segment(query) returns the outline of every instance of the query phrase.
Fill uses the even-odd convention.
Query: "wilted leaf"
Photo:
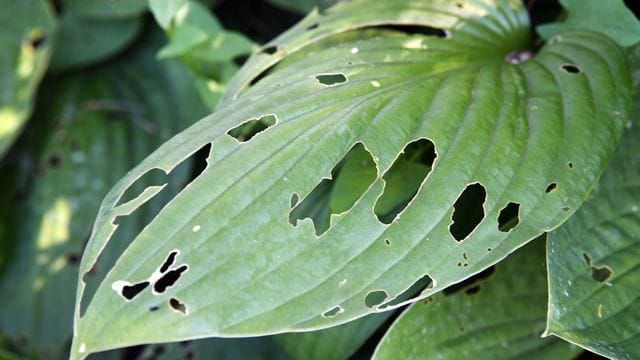
[[[243,336],[318,329],[338,325],[373,312],[388,310],[431,295],[490,266],[530,240],[562,223],[582,202],[599,177],[617,143],[630,107],[630,75],[625,56],[617,44],[597,32],[569,32],[545,46],[528,62],[529,26],[524,8],[510,1],[465,2],[433,1],[388,2],[368,0],[341,3],[323,15],[313,14],[261,50],[230,85],[230,93],[221,109],[163,145],[119,182],[105,198],[81,265],[81,274],[90,270],[115,230],[114,221],[141,206],[157,189],[151,188],[132,201],[122,203],[119,198],[136,180],[155,168],[168,172],[189,155],[211,143],[207,168],[162,210],[156,218],[136,236],[96,292],[81,305],[84,284],[79,282],[78,311],[72,357],[82,357],[92,352],[139,343],[173,341],[209,336]],[[376,162],[376,178],[348,211],[333,217],[329,229],[317,237],[311,219],[290,224],[290,212],[360,143]],[[431,143],[437,156],[415,196],[388,226],[373,213],[378,197],[384,196],[384,177],[400,153],[417,142]],[[378,37],[366,36],[312,52],[257,79],[266,69],[300,48],[338,34],[383,25]],[[227,134],[236,126],[273,115],[277,123],[244,142]],[[129,288],[146,282],[155,288],[130,297]],[[365,299],[374,292],[379,304],[370,307]],[[545,192],[553,182],[558,186],[554,192]],[[506,222],[518,224],[505,232]]]
[[[640,56],[640,46],[630,56],[636,72],[633,120],[629,122],[616,154],[590,198],[566,224],[550,234],[548,253],[550,288],[550,307],[547,332],[608,357],[618,359],[640,359],[640,301],[638,297],[640,280],[640,181],[640,159],[637,152],[640,147]]]
[[[0,16],[0,23],[2,27],[0,34],[0,160],[20,132],[31,112],[33,96],[42,77],[47,67],[51,45],[51,35],[54,29],[54,19],[45,1],[39,0],[14,0],[4,4]]]
[[[373,359],[476,359],[480,358],[495,359],[573,359],[580,349],[556,338],[541,338],[546,318],[547,286],[544,262],[545,252],[544,239],[537,239],[485,273],[482,278],[456,286],[445,295],[439,294],[412,305],[396,320],[378,346]]]

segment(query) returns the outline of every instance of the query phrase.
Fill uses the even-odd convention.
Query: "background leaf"
[[[25,352],[47,359],[68,357],[68,341],[72,335],[73,296],[81,253],[87,239],[101,196],[133,165],[169,136],[182,129],[205,111],[193,88],[185,79],[186,70],[174,62],[156,63],[155,59],[160,33],[146,38],[148,42],[117,62],[103,68],[60,77],[48,78],[42,90],[43,96],[33,117],[34,126],[30,128],[18,145],[19,150],[2,168],[2,173],[19,184],[14,187],[4,187],[10,195],[2,204],[2,244],[11,243],[17,246],[6,271],[0,278],[0,292],[4,295],[0,310],[0,333],[7,335]],[[151,207],[148,212],[133,218],[134,226],[125,227],[116,241],[127,246],[132,231],[154,214]],[[173,174],[168,191],[177,191],[192,174],[187,168]],[[103,275],[109,268],[108,254],[88,277]]]
[[[595,0],[560,0],[560,2],[567,11],[568,15],[565,21],[557,23],[544,24],[537,27],[536,29],[543,38],[548,40],[562,32],[586,29],[603,33],[619,43],[621,46],[628,47],[640,42],[640,23],[633,13],[627,8],[623,0],[611,0],[607,1]]]
[[[4,4],[3,9],[0,13],[0,22],[2,29],[0,36],[0,160],[18,135],[31,113],[33,98],[39,83],[47,67],[51,46],[51,38],[54,28],[54,19],[46,2],[39,0],[16,0]]]
[[[580,349],[556,338],[540,338],[545,326],[547,290],[544,261],[545,257],[544,239],[537,239],[495,266],[494,272],[488,272],[481,278],[454,286],[457,291],[450,290],[413,304],[395,321],[377,347],[374,359],[409,359],[413,358],[434,359],[475,359],[479,358],[504,359],[572,359]]]
[[[580,205],[601,174],[618,141],[630,104],[630,75],[625,56],[616,43],[595,32],[564,33],[561,40],[546,45],[531,60],[519,63],[529,42],[527,15],[523,7],[508,1],[456,3],[435,1],[398,3],[373,1],[343,2],[321,15],[315,13],[262,49],[236,78],[227,101],[219,110],[166,143],[119,182],[105,198],[81,264],[82,275],[91,268],[115,231],[114,221],[141,206],[156,188],[127,203],[119,203],[123,193],[139,178],[156,169],[166,172],[205,146],[212,144],[207,168],[177,196],[134,238],[81,313],[84,282],[79,282],[77,324],[72,357],[83,357],[92,352],[139,343],[183,340],[209,336],[247,336],[318,329],[341,324],[373,312],[388,310],[429,296],[492,265],[533,238],[560,225]],[[330,228],[318,238],[311,220],[302,220],[295,226],[288,221],[293,199],[304,200],[354,146],[361,143],[376,162],[377,177],[348,212],[334,216]],[[384,189],[384,175],[407,145],[419,141],[433,142],[438,157],[414,198],[390,225],[379,222],[372,210]],[[263,71],[305,46],[332,35],[387,24],[378,37],[367,36],[318,50],[258,78]],[[227,133],[245,122],[276,116],[277,124],[242,142]],[[451,232],[452,223],[479,212],[483,215],[474,230],[457,240]],[[511,203],[518,205],[518,225],[506,232],[498,220]],[[124,288],[147,282],[152,289],[127,298]],[[470,190],[482,195],[480,201],[466,199]],[[377,305],[366,301],[372,293],[377,295]],[[409,31],[401,25],[417,26],[421,31]],[[545,192],[555,182],[557,190]],[[161,270],[169,258],[173,264]]]
[[[548,261],[550,286],[550,307],[547,333],[555,335],[605,356],[618,359],[634,359],[640,357],[640,327],[637,320],[640,316],[640,301],[638,297],[638,285],[640,281],[640,171],[640,161],[637,150],[640,146],[640,66],[640,47],[636,47],[628,52],[634,69],[635,90],[633,114],[614,157],[599,184],[589,199],[567,223],[549,235]]]

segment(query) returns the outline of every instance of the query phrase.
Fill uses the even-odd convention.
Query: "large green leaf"
[[[230,86],[230,94],[219,110],[169,141],[124,177],[105,197],[81,264],[81,275],[91,268],[116,229],[114,218],[129,214],[159,190],[152,187],[130,202],[118,204],[123,192],[153,168],[168,172],[182,160],[209,143],[212,148],[207,168],[160,212],[131,242],[93,296],[82,303],[85,284],[79,281],[73,358],[83,357],[92,352],[138,343],[172,341],[211,336],[242,336],[317,329],[338,325],[373,312],[391,309],[431,295],[495,263],[526,242],[562,223],[582,202],[602,172],[619,139],[630,105],[631,80],[624,52],[606,36],[586,31],[562,34],[527,61],[528,27],[526,11],[514,1],[416,1],[398,2],[365,0],[341,3],[323,15],[313,14],[255,55]],[[347,212],[333,216],[330,228],[318,237],[311,220],[289,223],[290,208],[308,195],[350,150],[362,142],[376,164],[376,178]],[[437,159],[416,195],[394,221],[388,225],[378,221],[373,210],[384,188],[384,175],[407,144],[421,141],[434,143]],[[336,43],[291,61],[256,81],[258,74],[301,48],[345,32],[383,25],[378,35]],[[241,142],[226,133],[242,124],[276,116],[277,124]],[[465,216],[479,217],[478,225],[465,227]],[[504,232],[505,212],[516,226]],[[417,27],[433,35],[413,34]],[[378,303],[365,301],[373,292]],[[133,293],[147,284],[153,289]]]
[[[640,160],[637,153],[640,146],[640,49],[638,45],[630,55],[633,61],[635,88],[633,120],[629,122],[619,147],[596,190],[570,221],[550,234],[548,256],[550,286],[548,332],[608,357],[619,359],[640,359],[640,301],[639,297],[640,271]]]
[[[192,86],[185,81],[186,70],[176,63],[158,64],[155,58],[158,41],[148,38],[153,46],[145,45],[115,64],[89,72],[83,72],[67,77],[52,78],[43,88],[43,97],[33,118],[37,126],[33,126],[18,145],[26,151],[16,154],[14,171],[8,166],[2,169],[3,175],[28,179],[32,184],[28,192],[20,188],[21,196],[3,205],[0,228],[8,230],[1,235],[2,243],[15,243],[16,248],[6,272],[0,278],[0,292],[3,296],[0,308],[0,333],[10,336],[26,353],[32,351],[47,359],[68,357],[68,340],[72,337],[73,297],[81,252],[89,234],[95,213],[104,194],[132,165],[141,160],[166,139],[183,129],[204,112]],[[126,244],[138,226],[148,220],[151,214],[138,214],[133,224],[120,233]],[[180,174],[174,173],[170,187],[174,193],[191,175],[187,168]],[[109,271],[107,255],[89,278]],[[26,176],[19,175],[24,164],[29,164]],[[5,205],[11,214],[3,214]]]
[[[547,290],[544,239],[537,239],[496,266],[495,271],[486,278],[467,284],[456,292],[448,295],[438,294],[431,298],[411,305],[393,324],[377,347],[374,359],[476,359],[480,358],[495,359],[572,359],[580,349],[557,338],[540,338],[545,326]]]
[[[45,1],[39,0],[16,0],[5,3],[0,14],[0,23],[2,27],[0,34],[0,159],[16,138],[30,114],[33,100],[33,96],[48,64],[52,32],[54,27],[54,19]]]
[[[138,16],[147,9],[147,0],[60,0],[63,6],[65,11],[71,12],[76,16],[86,18],[96,18],[112,20],[115,18],[130,18]]]

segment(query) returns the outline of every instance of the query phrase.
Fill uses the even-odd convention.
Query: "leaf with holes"
[[[565,339],[607,357],[619,359],[640,359],[640,329],[638,320],[640,316],[640,304],[638,289],[640,282],[640,163],[637,153],[640,143],[640,71],[634,75],[636,86],[633,120],[629,122],[619,148],[594,193],[572,219],[549,235],[548,262],[550,285],[550,307],[547,332]],[[632,55],[634,69],[640,69],[640,47],[636,46]]]
[[[106,196],[82,260],[81,274],[92,268],[117,228],[113,221],[130,213],[161,190],[153,186],[127,202],[119,198],[140,177],[157,168],[168,173],[182,160],[210,143],[211,151],[206,169],[165,207],[133,240],[93,296],[83,297],[85,283],[79,282],[73,357],[83,357],[92,352],[139,343],[182,340],[210,336],[242,336],[327,328],[371,313],[398,307],[431,295],[494,264],[531,239],[560,225],[583,201],[599,177],[617,143],[629,111],[631,86],[630,73],[624,52],[606,36],[585,31],[565,33],[530,56],[526,9],[514,1],[387,1],[365,0],[340,3],[322,14],[313,13],[254,55],[232,83],[220,110],[170,140],[128,174]],[[312,218],[291,216],[354,148],[361,148],[375,164],[375,176],[367,187],[356,186],[351,209],[330,215],[329,228],[317,232]],[[385,222],[374,213],[394,177],[389,172],[407,159],[402,154],[424,154],[418,162],[424,169],[418,189],[410,191]],[[163,262],[177,249],[179,253],[170,269],[186,268],[163,292],[145,290],[128,300],[121,285],[159,281]],[[228,131],[265,116],[275,116],[273,124],[240,141]],[[310,51],[304,47],[330,43]],[[551,183],[558,185],[552,192],[545,192]],[[273,66],[290,55],[285,65]]]
[[[420,358],[427,354],[434,359],[476,359],[480,358],[503,359],[573,359],[580,349],[556,338],[540,338],[546,319],[547,284],[544,264],[545,248],[545,239],[537,239],[509,257],[503,262],[464,282],[445,290],[443,294],[439,294],[411,305],[393,324],[378,345],[373,359],[401,359]]]
[[[47,67],[51,45],[50,37],[54,29],[54,18],[45,2],[37,0],[20,0],[5,3],[0,14],[0,23],[3,29],[0,36],[0,160],[18,135],[31,112],[33,96],[42,77]]]

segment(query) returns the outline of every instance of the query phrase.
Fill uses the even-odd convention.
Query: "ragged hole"
[[[229,130],[227,134],[242,143],[251,140],[255,136],[260,133],[275,125],[277,121],[277,117],[274,115],[266,115],[256,119],[252,119],[245,122]]]
[[[316,75],[315,77],[318,81],[320,83],[326,86],[331,86],[343,83],[347,81],[347,79],[345,75],[340,73],[335,73],[337,74],[324,74]]]
[[[417,298],[421,293],[427,289],[431,288],[435,285],[433,280],[430,276],[426,274],[414,282],[411,286],[395,297],[390,301],[378,307],[381,309],[383,309],[390,306],[394,306],[411,300]]]
[[[342,213],[350,209],[363,195],[377,177],[377,170],[375,162],[372,156],[362,143],[356,143],[334,167],[331,172],[331,179],[324,179],[300,202],[292,208],[289,214],[289,222],[296,227],[298,221],[309,217],[314,224],[316,234],[320,235],[329,229],[331,215]]]
[[[404,210],[417,194],[420,187],[424,180],[432,169],[437,155],[435,146],[433,142],[427,139],[419,139],[406,145],[400,154],[383,176],[385,183],[383,194],[378,198],[374,207],[374,212],[380,222],[387,224],[392,223],[397,216]]]
[[[481,282],[491,277],[495,272],[495,266],[490,266],[484,270],[479,273],[474,275],[463,281],[452,285],[448,287],[443,290],[443,295],[448,296],[454,294],[462,290],[467,289],[469,290],[476,286]],[[476,293],[480,290],[479,288],[476,290],[472,290],[470,295]]]
[[[178,268],[171,270],[164,274],[153,286],[154,292],[160,294],[165,293],[166,289],[172,286],[177,282],[184,272],[188,270],[188,265],[183,265]]]
[[[141,205],[130,214],[116,217],[113,221],[117,228],[110,238],[105,249],[100,254],[91,271],[82,274],[82,280],[87,284],[83,292],[80,304],[80,312],[82,317],[100,283],[105,279],[107,273],[114,265],[119,256],[136,237],[181,190],[186,185],[198,178],[207,167],[207,159],[211,157],[211,144],[206,144],[181,162],[166,176],[162,171],[163,181],[167,186],[153,197]],[[146,184],[137,181],[131,186]],[[142,189],[138,189],[138,193],[142,193]]]
[[[320,23],[314,23],[306,27],[306,31],[314,30],[314,29],[318,28],[319,24]]]
[[[178,255],[178,251],[172,251],[168,256],[164,263],[161,265],[160,270],[161,273],[165,273],[175,261],[176,256]]]
[[[278,47],[275,45],[271,45],[264,47],[259,51],[266,54],[271,55],[275,54],[278,50]]]
[[[133,299],[149,286],[149,282],[148,281],[145,281],[131,285],[126,285],[122,287],[121,295],[128,300],[132,300]]]
[[[188,310],[186,305],[178,299],[173,297],[169,299],[169,306],[174,310],[182,314],[187,314]]]
[[[484,205],[487,194],[483,185],[479,183],[473,183],[466,187],[454,204],[454,209],[452,218],[452,222],[449,227],[450,234],[459,242],[465,239],[471,234],[484,218]]]
[[[557,188],[557,184],[554,182],[553,182],[549,184],[545,190],[545,193],[549,193],[553,191]]]
[[[329,310],[328,310],[322,314],[322,317],[328,318],[333,317],[339,314],[340,313],[344,312],[343,308],[340,306],[335,306],[335,307]]]
[[[449,38],[452,36],[448,30],[439,28],[426,26],[416,25],[407,25],[397,24],[395,25],[385,25],[368,27],[367,29],[377,29],[390,31],[404,34],[408,36],[420,35],[434,37],[445,38]]]
[[[500,212],[498,218],[498,227],[499,231],[503,232],[507,232],[517,226],[519,222],[519,214],[520,204],[513,202],[509,202]]]
[[[376,307],[377,306],[381,304],[387,299],[388,295],[386,291],[382,290],[377,290],[367,293],[367,294],[364,301],[366,306],[370,308]]]
[[[605,265],[601,266],[592,264],[592,260],[590,256],[585,252],[581,253],[587,265],[591,270],[591,276],[593,280],[597,281],[602,283],[607,281],[613,272],[610,267]]]
[[[249,87],[253,86],[259,82],[270,74],[271,74],[275,67],[275,64],[270,66],[261,72],[257,75],[249,82]]]
[[[563,64],[561,67],[561,69],[570,74],[577,74],[581,73],[581,69],[576,65],[572,64]]]
[[[128,187],[118,201],[116,206],[126,203],[138,197],[147,187],[152,186],[160,186],[165,184],[167,176],[165,172],[160,169],[155,168],[148,171],[142,176],[135,181],[132,185]]]

